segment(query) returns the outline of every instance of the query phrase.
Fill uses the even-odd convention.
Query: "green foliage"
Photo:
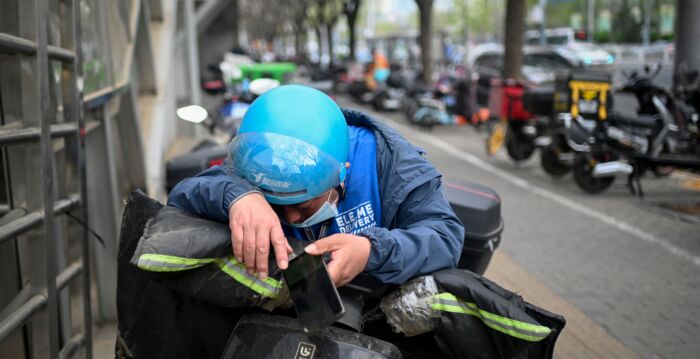
[[[448,11],[439,11],[434,8],[433,15],[434,31],[444,31],[451,35],[461,36],[465,31],[471,33],[472,37],[476,37],[481,39],[492,38],[495,33],[500,32],[503,25],[502,20],[497,16],[504,14],[505,1],[479,0],[453,0],[453,5]]]
[[[597,43],[606,43],[610,42],[610,38],[611,38],[610,32],[606,31],[595,31],[593,35],[593,41]]]
[[[673,41],[675,37],[675,33],[671,33],[671,34],[662,35],[659,37],[663,40],[668,41]]]

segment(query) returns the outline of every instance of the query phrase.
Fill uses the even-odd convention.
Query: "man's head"
[[[283,212],[296,209],[299,214],[320,208],[333,190],[341,184],[345,178],[348,149],[348,131],[344,116],[335,102],[323,93],[312,88],[298,85],[285,85],[267,92],[253,102],[243,119],[237,135],[231,143],[227,165],[228,172],[246,179],[261,189],[268,202],[276,207],[285,206],[279,214],[287,221]],[[292,214],[289,223],[297,223]]]

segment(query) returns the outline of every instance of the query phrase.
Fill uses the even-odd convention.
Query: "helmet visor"
[[[301,203],[318,196],[339,184],[343,165],[334,158],[316,147],[305,142],[291,137],[273,133],[253,132],[239,135],[235,137],[230,146],[226,167],[229,174],[244,178],[259,188],[271,204],[286,205]]]

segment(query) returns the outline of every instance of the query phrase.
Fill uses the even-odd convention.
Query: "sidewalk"
[[[559,337],[555,349],[555,358],[639,358],[639,355],[613,337],[604,329],[597,325],[580,310],[572,305],[549,288],[506,255],[498,251],[494,255],[485,276],[507,289],[519,293],[525,300],[548,310],[564,316],[568,322]]]

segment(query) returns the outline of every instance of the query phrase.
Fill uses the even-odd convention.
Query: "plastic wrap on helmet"
[[[226,166],[229,173],[244,178],[261,189],[270,203],[284,205],[300,203],[318,196],[336,186],[340,183],[342,166],[336,159],[320,150],[316,147],[305,142],[288,136],[272,133],[253,132],[239,135],[232,141],[229,151],[229,159]]]
[[[402,333],[408,336],[413,336],[425,333],[433,330],[437,324],[435,319],[440,317],[439,311],[431,308],[433,297],[438,294],[438,289],[435,281],[432,276],[423,276],[414,279],[404,284],[397,290],[385,296],[382,300],[380,306],[382,310],[387,316],[387,321],[394,331]]]

